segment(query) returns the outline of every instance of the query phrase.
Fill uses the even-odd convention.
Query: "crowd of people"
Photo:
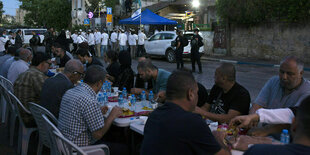
[[[193,77],[192,72],[195,71],[195,61],[191,71],[183,67],[183,62],[178,60],[178,69],[172,73],[153,64],[151,60],[143,55],[145,34],[141,31],[138,35],[133,32],[126,32],[122,29],[118,35],[116,30],[109,36],[106,31],[93,33],[91,29],[88,34],[78,31],[68,38],[63,30],[57,38],[53,38],[54,30],[50,28],[45,37],[45,52],[41,52],[37,49],[24,47],[17,44],[17,35],[14,44],[8,44],[4,48],[0,47],[4,54],[0,58],[0,74],[11,81],[14,85],[14,93],[24,106],[28,108],[28,103],[33,102],[47,108],[58,120],[58,127],[65,137],[79,146],[86,146],[101,143],[107,144],[112,154],[128,154],[128,148],[122,144],[106,141],[104,137],[111,127],[113,121],[122,114],[122,108],[114,107],[106,118],[104,116],[107,112],[108,106],[99,107],[96,94],[100,91],[104,82],[108,81],[121,90],[125,88],[132,94],[139,95],[144,91],[147,97],[150,92],[154,93],[154,100],[163,104],[150,114],[144,130],[144,137],[141,149],[141,154],[231,154],[228,148],[224,143],[225,134],[217,132],[211,132],[204,119],[212,120],[221,124],[225,123],[243,128],[253,128],[247,133],[253,136],[265,136],[281,132],[283,128],[289,128],[285,124],[291,124],[292,143],[287,145],[255,145],[247,150],[244,154],[265,154],[269,153],[294,154],[310,154],[310,117],[309,113],[310,107],[310,82],[302,77],[304,65],[302,60],[294,56],[288,56],[280,62],[279,75],[271,78],[264,86],[255,100],[251,103],[250,92],[237,81],[235,65],[228,63],[223,63],[217,67],[214,76],[215,80],[210,92]],[[22,113],[22,119],[27,127],[36,127],[35,121],[32,116],[26,113]],[[177,41],[177,53],[182,52],[182,35],[180,31]],[[198,34],[193,37],[196,52],[202,39]],[[131,64],[134,57],[138,57],[137,76],[133,70]],[[56,75],[50,69],[56,66],[64,69]],[[192,58],[197,61],[200,74],[202,71],[200,60],[194,54]],[[256,127],[259,122],[268,124],[261,127]],[[74,44],[74,49],[70,51],[69,43]],[[111,49],[108,42],[109,37],[111,41]],[[100,56],[106,64],[105,69]],[[6,37],[0,36],[1,41]],[[127,47],[127,37],[129,45]]]

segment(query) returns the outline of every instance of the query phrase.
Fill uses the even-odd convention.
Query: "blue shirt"
[[[14,61],[14,57],[12,57],[8,59],[2,64],[4,65],[0,66],[0,75],[1,75],[6,78],[7,78],[8,71],[11,65],[15,60]]]
[[[58,127],[64,136],[79,146],[86,146],[91,144],[94,140],[91,133],[104,127],[104,117],[97,100],[95,91],[88,85],[86,83],[82,83],[74,88],[68,90],[64,95],[61,102],[58,123]]]
[[[280,80],[278,76],[274,76],[266,83],[260,92],[254,103],[269,109],[284,108],[298,106],[303,99],[309,95],[310,95],[310,84],[308,80],[302,79],[302,84],[290,93],[291,94],[285,95],[284,93],[284,89],[280,84]]]
[[[152,79],[153,89],[153,93],[157,94],[158,92],[162,91],[166,91],[167,83],[168,79],[171,74],[171,73],[163,69],[158,69],[158,72],[156,80]]]

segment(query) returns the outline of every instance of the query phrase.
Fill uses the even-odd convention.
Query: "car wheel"
[[[175,62],[175,54],[173,50],[171,49],[169,49],[166,53],[166,59],[167,59],[169,63],[171,63]]]

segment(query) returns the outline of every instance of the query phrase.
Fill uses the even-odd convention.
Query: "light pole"
[[[197,13],[200,6],[200,4],[199,0],[193,0],[192,2],[192,6],[194,9],[195,17]],[[193,25],[195,21],[196,20],[193,20]],[[192,26],[192,28],[193,28],[193,27]]]

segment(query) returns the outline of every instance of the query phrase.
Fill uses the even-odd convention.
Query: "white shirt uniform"
[[[124,46],[126,46],[127,39],[127,35],[125,33],[121,33],[118,38],[119,42],[119,45]]]
[[[134,34],[130,34],[129,36],[129,40],[128,41],[129,45],[136,45],[136,41],[138,40],[138,35]]]
[[[108,34],[104,32],[103,34],[102,32],[101,38],[102,40],[101,45],[108,45],[109,34],[108,36]]]
[[[88,44],[91,45],[95,45],[95,38],[93,33],[89,33],[88,38]]]
[[[146,35],[144,33],[140,32],[138,35],[138,45],[144,45],[145,38],[146,39],[147,39]]]
[[[83,42],[88,41],[81,35],[80,34],[77,38],[77,43],[79,44]]]
[[[100,44],[101,42],[101,37],[102,37],[100,32],[95,32],[94,34],[95,40],[95,44]]]
[[[77,37],[78,39],[78,35],[76,34],[72,34],[71,37],[73,41],[74,44],[77,44],[78,42]]]
[[[117,38],[117,33],[115,32],[114,31],[111,35],[111,42],[115,43],[116,41],[117,43],[118,36]]]
[[[5,51],[5,44],[7,41],[8,40],[4,37],[0,37],[0,52]]]
[[[13,83],[14,83],[16,79],[17,79],[19,75],[29,69],[29,64],[23,60],[19,59],[21,60],[15,61],[13,62],[8,71],[8,75],[7,75],[9,80]]]

